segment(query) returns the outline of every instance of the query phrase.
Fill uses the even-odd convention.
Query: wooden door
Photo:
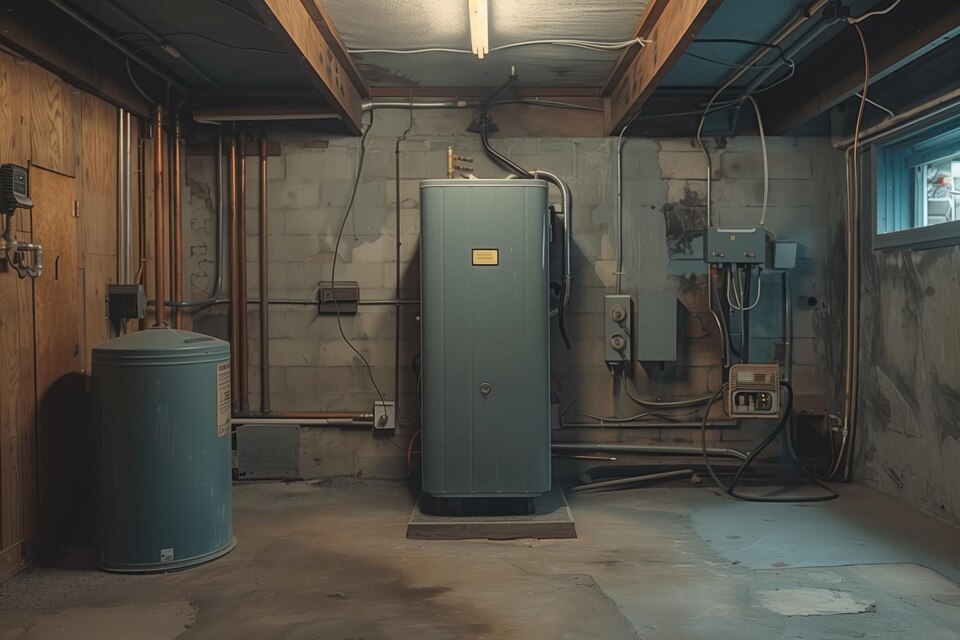
[[[78,268],[78,232],[75,214],[75,182],[72,178],[33,166],[31,170],[31,194],[35,206],[32,214],[34,242],[43,246],[44,271],[34,284],[36,365],[38,480],[38,531],[42,537],[39,541],[41,553],[56,550],[63,544],[75,541],[83,526],[85,497],[85,464],[87,447],[86,424],[83,408],[82,358],[80,352],[80,314]]]

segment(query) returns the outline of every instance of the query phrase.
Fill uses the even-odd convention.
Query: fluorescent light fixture
[[[489,53],[488,0],[468,0],[469,18],[472,51],[479,59],[483,59],[485,55]]]

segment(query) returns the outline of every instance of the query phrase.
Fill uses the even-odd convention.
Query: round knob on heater
[[[489,397],[492,393],[492,384],[484,382],[479,385],[479,391],[482,397]]]

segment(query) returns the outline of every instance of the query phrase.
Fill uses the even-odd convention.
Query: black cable
[[[726,390],[728,385],[724,384],[714,395],[707,405],[701,425],[701,447],[706,468],[717,487],[730,497],[750,502],[779,503],[816,502],[828,501],[838,497],[837,493],[808,474],[799,463],[789,442],[787,444],[788,454],[805,479],[829,492],[828,494],[809,497],[783,497],[749,496],[735,492],[735,487],[746,470],[765,448],[771,444],[784,430],[788,424],[792,414],[793,392],[792,387],[789,383],[781,382],[781,386],[787,391],[787,397],[782,416],[776,428],[753,449],[739,467],[730,486],[723,484],[712,467],[707,450],[706,427],[710,409]]]
[[[480,132],[482,145],[488,156],[496,163],[520,177],[529,179],[533,177],[531,173],[498,152],[490,145],[487,128],[489,121],[488,116],[486,112],[481,112],[480,116],[481,122],[481,128]]]
[[[776,50],[781,61],[787,64],[793,64],[792,60],[786,57],[785,50],[778,44],[743,39],[729,38],[701,38],[697,37],[690,44],[739,44],[759,47]],[[755,67],[768,66],[770,65],[749,65]]]
[[[347,221],[350,216],[356,197],[361,177],[366,148],[366,139],[373,125],[374,112],[371,110],[371,122],[363,132],[360,141],[360,154],[354,182],[349,200],[337,234],[332,261],[331,272],[331,287],[335,287],[335,273],[338,260],[339,248]],[[346,335],[343,328],[339,303],[337,294],[333,296],[338,328],[342,339],[361,360],[367,371],[370,380],[380,399],[381,405],[385,409],[385,399],[376,381],[370,365],[366,358],[353,344]],[[391,440],[393,444],[399,448],[401,447]],[[374,419],[378,419],[375,414]]]
[[[126,69],[128,76],[134,88],[146,99],[149,104],[155,104],[158,102],[150,97],[140,86],[134,78],[130,64],[130,60],[128,57],[125,61],[126,65]]]
[[[695,54],[689,51],[684,51],[683,55],[692,58],[723,66],[733,68],[743,69],[748,68],[767,68],[780,63],[776,63],[748,65],[732,62]]]
[[[164,39],[168,38],[191,37],[204,40],[222,47],[238,51],[280,56],[286,56],[291,55],[287,52],[256,47],[249,47],[237,45],[216,39],[197,32],[172,32],[170,33],[158,33],[157,36]],[[118,40],[128,39],[134,37],[149,37],[144,34],[136,33],[127,33],[117,36]],[[155,41],[148,44],[160,47],[168,43]]]

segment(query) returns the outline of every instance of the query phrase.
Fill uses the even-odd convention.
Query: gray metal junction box
[[[547,216],[547,183],[540,180],[452,180],[421,181],[421,251],[423,491],[441,498],[486,497],[531,497],[550,491],[549,314]]]

